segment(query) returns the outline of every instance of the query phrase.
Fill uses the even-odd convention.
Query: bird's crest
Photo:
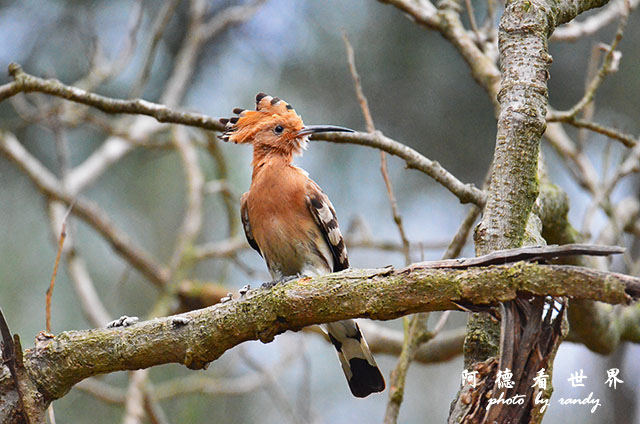
[[[252,143],[257,135],[263,131],[267,130],[272,131],[274,135],[283,140],[291,140],[297,137],[296,132],[301,130],[304,126],[302,119],[295,111],[292,106],[283,100],[259,92],[256,96],[256,109],[255,111],[236,108],[232,111],[239,116],[220,119],[220,122],[225,125],[225,130],[219,137],[224,141],[229,141],[235,143]]]

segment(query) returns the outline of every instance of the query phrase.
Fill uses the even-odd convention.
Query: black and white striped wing
[[[249,219],[248,212],[248,205],[247,203],[248,193],[244,193],[241,197],[241,218],[245,235],[248,243],[254,249],[262,256],[262,253],[256,241],[253,236]]]
[[[339,228],[336,213],[328,197],[315,182],[309,180],[306,197],[307,205],[315,221],[318,225],[332,253],[334,260],[333,272],[340,271],[349,268],[348,256],[343,236]]]
[[[365,397],[373,393],[380,392],[385,389],[384,379],[356,322],[352,320],[344,320],[323,325],[328,334],[330,339],[336,350],[352,394],[357,397]],[[308,207],[330,249],[334,259],[333,271],[337,272],[349,268],[349,262],[344,240],[338,225],[335,211],[330,201],[317,184],[309,180],[306,199]]]

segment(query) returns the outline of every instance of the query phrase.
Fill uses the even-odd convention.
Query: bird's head
[[[259,92],[256,97],[256,111],[237,108],[232,111],[239,116],[228,119],[224,118],[219,121],[225,125],[225,131],[219,136],[222,140],[236,143],[248,143],[254,145],[254,152],[261,152],[265,153],[272,152],[289,156],[299,154],[306,146],[308,138],[311,134],[322,132],[355,132],[351,129],[335,126],[322,125],[310,126],[305,126],[301,118],[295,111],[292,106],[279,98],[270,96]]]

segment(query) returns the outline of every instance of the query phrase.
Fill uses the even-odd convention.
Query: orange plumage
[[[246,143],[253,144],[255,154],[273,152],[290,158],[295,154],[300,154],[306,143],[306,137],[297,135],[304,127],[302,119],[289,104],[279,99],[259,93],[256,98],[256,111],[237,109],[233,111],[238,113],[238,117],[220,121],[227,126],[221,139],[237,143]]]
[[[250,190],[241,197],[241,213],[244,230],[249,244],[263,256],[275,284],[284,278],[298,275],[315,276],[346,269],[349,265],[347,252],[332,204],[316,183],[309,178],[306,172],[291,164],[293,156],[302,152],[309,136],[314,133],[334,131],[353,132],[346,128],[331,126],[304,126],[302,119],[288,103],[260,92],[256,97],[256,110],[233,109],[237,117],[220,120],[226,127],[220,139],[237,143],[247,143],[253,146],[253,172]],[[336,349],[351,390],[355,396],[362,397],[384,390],[384,380],[356,323],[352,319],[324,325]]]

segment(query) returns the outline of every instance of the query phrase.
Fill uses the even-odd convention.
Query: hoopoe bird
[[[316,276],[349,268],[348,255],[332,204],[326,195],[305,171],[292,164],[293,157],[302,153],[311,134],[322,132],[354,132],[350,129],[334,126],[304,126],[302,119],[289,104],[279,98],[260,93],[256,97],[256,110],[233,109],[237,117],[219,120],[225,125],[225,131],[219,136],[222,140],[237,143],[247,143],[253,146],[252,179],[249,191],[241,196],[241,215],[244,231],[248,242],[264,259],[274,282],[296,276]],[[385,387],[384,379],[356,322],[351,319],[327,324],[323,326],[336,350],[351,391],[355,397],[365,397],[373,393],[383,391]]]

